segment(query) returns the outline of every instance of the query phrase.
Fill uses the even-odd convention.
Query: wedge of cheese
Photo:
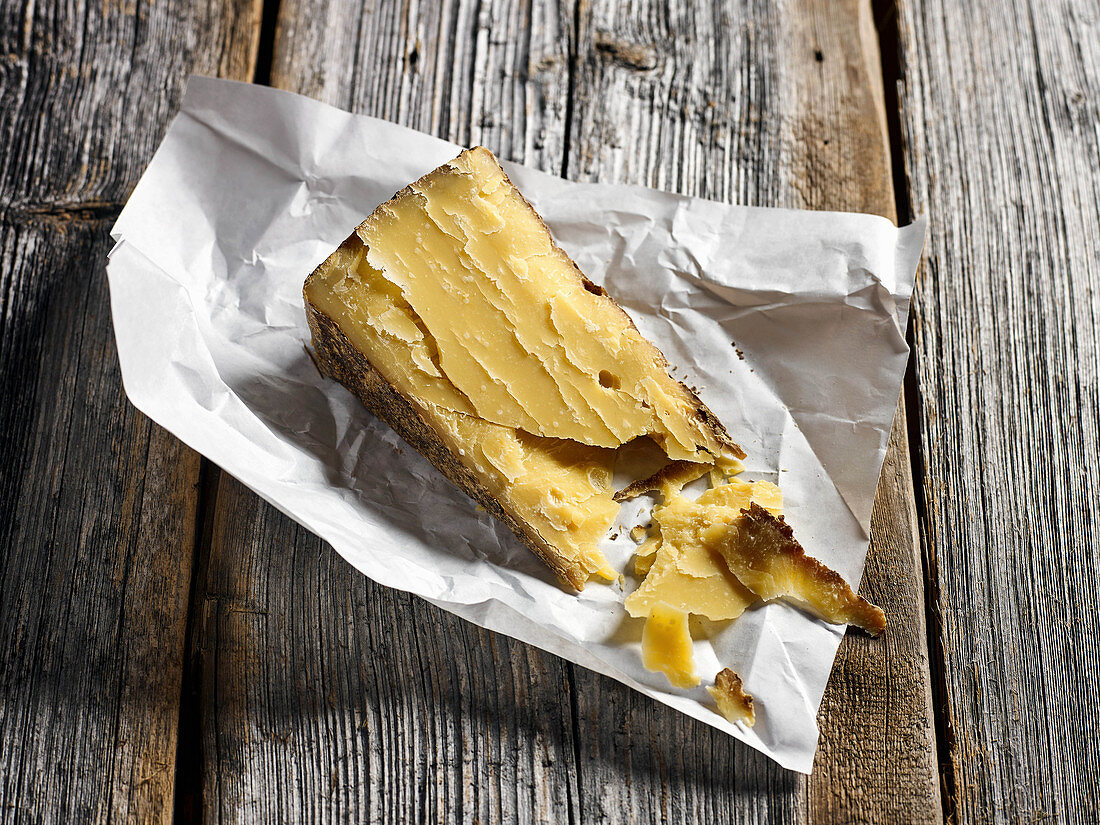
[[[458,486],[506,524],[567,583],[579,590],[592,575],[614,576],[597,545],[618,512],[610,482],[616,448],[645,435],[672,459],[729,469],[745,454],[695,394],[668,375],[666,360],[604,291],[587,280],[553,239],[543,221],[513,185],[490,152],[475,147],[414,183],[372,213],[305,282],[304,297],[318,367],[347,387]]]

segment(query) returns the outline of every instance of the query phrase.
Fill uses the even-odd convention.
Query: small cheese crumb
[[[716,701],[720,713],[730,721],[735,723],[740,722],[750,727],[754,725],[755,717],[752,697],[743,691],[743,683],[739,676],[728,667],[716,674],[714,686],[708,686],[707,690]]]

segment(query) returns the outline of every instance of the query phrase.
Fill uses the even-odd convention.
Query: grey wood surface
[[[961,822],[1094,821],[1100,796],[1098,546],[1100,511],[1095,479],[1100,456],[1100,252],[1100,13],[1093,2],[1033,3],[1007,0],[979,3],[899,2],[901,156],[914,211],[932,218],[924,272],[917,291],[914,329],[926,553],[935,585],[937,685],[949,807]]]
[[[248,77],[255,51],[252,8],[243,3],[181,9],[162,4],[131,6],[80,1],[72,3],[0,3],[0,668],[0,822],[171,821],[181,669],[196,518],[199,458],[131,408],[124,398],[110,324],[104,263],[111,244],[107,231],[177,108],[184,80],[191,70]]]
[[[876,517],[871,589],[896,617],[886,642],[849,638],[827,696],[819,771],[811,781],[786,772],[751,750],[608,679],[461,621],[420,601],[367,582],[316,540],[224,476],[219,485],[211,543],[199,566],[193,660],[201,734],[202,807],[208,820],[283,818],[487,821],[937,821],[940,815],[924,648],[923,595],[915,558],[911,476],[902,426],[897,432]],[[270,82],[350,109],[401,122],[464,144],[484,143],[505,157],[577,178],[633,182],[745,203],[861,209],[894,214],[875,35],[866,6],[807,3],[791,14],[740,3],[645,5],[451,2],[407,5],[284,0],[279,9]]]

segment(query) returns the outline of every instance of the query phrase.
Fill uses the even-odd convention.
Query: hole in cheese
[[[607,370],[601,370],[598,377],[598,381],[601,386],[605,388],[615,389],[619,389],[621,385],[618,378]]]

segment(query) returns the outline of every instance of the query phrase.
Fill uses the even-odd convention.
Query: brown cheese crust
[[[851,624],[863,629],[873,636],[879,636],[886,628],[885,614],[880,608],[856,594],[838,573],[807,554],[793,535],[793,531],[782,516],[777,517],[753,501],[733,526],[721,551],[731,571],[748,588],[762,599],[782,598],[793,601],[826,621],[836,624]]]
[[[755,717],[753,697],[745,692],[741,678],[731,668],[725,668],[716,675],[714,685],[707,688],[708,692],[714,697],[722,714],[731,722],[741,722],[750,727],[754,725]]]
[[[665,465],[647,478],[636,480],[614,495],[615,502],[628,501],[646,493],[662,491],[668,485],[673,485],[681,488],[685,485],[700,478],[712,469],[711,465],[704,465],[683,460],[676,460]]]

